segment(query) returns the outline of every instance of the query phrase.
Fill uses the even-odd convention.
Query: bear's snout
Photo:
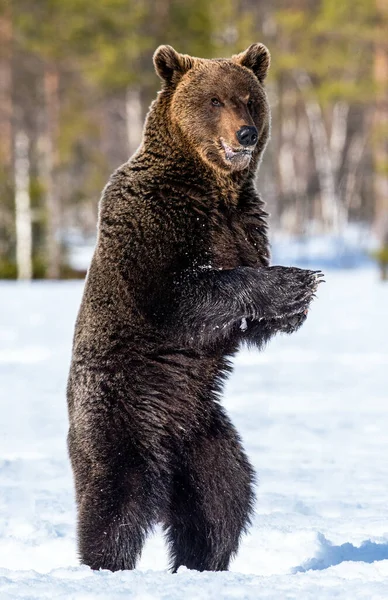
[[[258,129],[254,126],[242,126],[236,133],[237,141],[243,146],[252,146],[256,144],[258,140]]]

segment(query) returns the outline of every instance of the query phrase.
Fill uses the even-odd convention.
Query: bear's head
[[[241,171],[256,163],[263,150],[269,134],[270,116],[268,101],[263,85],[270,63],[270,54],[264,44],[253,44],[245,51],[228,59],[201,59],[177,53],[171,46],[159,46],[154,55],[154,64],[157,73],[163,81],[163,93],[169,100],[169,118],[172,128],[177,128],[189,144],[212,167],[224,172]]]

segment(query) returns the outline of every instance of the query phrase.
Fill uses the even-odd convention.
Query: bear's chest
[[[244,214],[236,211],[229,213],[215,212],[211,221],[209,256],[211,266],[216,269],[232,269],[238,266],[259,266],[260,262],[260,258],[257,246],[249,228],[244,220]]]

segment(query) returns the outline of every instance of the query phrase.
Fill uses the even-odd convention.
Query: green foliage
[[[0,260],[2,256],[6,256],[12,251],[15,234],[14,211],[14,187],[12,179],[12,175],[8,169],[0,163]]]
[[[33,0],[0,0],[0,13],[7,23],[12,19],[12,44],[0,49],[0,56],[12,55],[13,83],[13,119],[28,129],[31,143],[31,177],[30,190],[33,215],[34,276],[43,276],[46,270],[44,239],[47,229],[41,141],[47,128],[47,110],[45,92],[45,73],[52,72],[59,76],[58,104],[59,112],[58,136],[55,128],[55,148],[58,159],[55,174],[59,181],[61,208],[65,217],[89,211],[88,223],[94,219],[98,197],[110,171],[106,148],[114,147],[116,130],[110,126],[121,122],[126,127],[124,102],[127,90],[133,86],[139,89],[144,111],[159,85],[152,66],[152,55],[157,45],[168,43],[181,52],[203,57],[226,56],[242,51],[253,42],[264,41],[273,55],[269,78],[279,82],[280,107],[287,118],[287,106],[297,106],[301,96],[295,82],[295,72],[303,68],[309,75],[315,97],[321,104],[329,125],[332,104],[343,99],[351,105],[374,103],[376,95],[384,96],[384,83],[379,90],[373,80],[376,43],[386,44],[387,18],[376,11],[376,3],[369,0],[276,0],[272,3],[247,0],[224,0],[218,3],[207,0],[136,0]],[[0,265],[0,276],[16,276],[16,269],[13,256],[15,244],[13,174],[0,172],[0,255],[6,257]],[[375,167],[382,175],[388,172],[384,155],[375,161]],[[382,124],[373,141],[383,146],[385,130]],[[108,111],[118,98],[121,108]],[[69,268],[62,265],[62,276],[69,275]]]
[[[0,258],[0,279],[13,280],[17,279],[17,266],[15,261],[4,258]],[[61,279],[84,279],[86,272],[76,270],[69,265],[65,263],[61,265],[60,274]],[[39,257],[33,259],[33,279],[45,279],[47,268],[46,262]]]
[[[136,0],[105,0],[93,3],[88,0],[39,0],[32,11],[28,0],[20,0],[16,3],[15,18],[16,26],[21,35],[21,40],[25,48],[38,54],[50,62],[68,64],[75,61],[87,78],[111,89],[121,89],[137,79],[136,68],[136,61],[150,42],[141,34],[141,26],[147,15],[144,4]]]
[[[16,279],[17,277],[17,267],[15,262],[7,259],[8,258],[1,258],[0,256],[0,279],[5,279],[9,280]]]
[[[303,10],[290,6],[277,12],[276,16],[280,29],[279,33],[284,39],[282,45],[284,49],[279,55],[274,57],[272,74],[288,73],[294,69],[304,69],[314,81],[315,92],[323,105],[339,100],[366,102],[373,98],[376,90],[373,79],[374,48],[371,42],[375,36],[377,14],[375,4],[369,0],[319,0]]]
[[[86,79],[111,92],[125,88],[129,85],[147,82],[152,68],[149,59],[145,65],[143,58],[151,55],[158,44],[167,43],[176,46],[179,51],[199,56],[209,57],[215,54],[241,50],[246,43],[251,43],[252,21],[247,13],[238,12],[238,3],[234,0],[227,0],[216,5],[208,0],[160,0],[156,3],[149,0],[102,0],[98,3],[87,0],[37,0],[32,9],[29,0],[16,0],[14,4],[14,19],[20,42],[24,48],[41,56],[44,60],[52,63],[76,66]],[[245,36],[246,42],[240,43]]]
[[[8,279],[10,280],[17,279],[17,266],[15,260],[4,258],[0,258],[0,279]],[[39,258],[34,258],[32,262],[33,269],[33,279],[41,279],[45,277],[46,267],[45,263]]]
[[[381,248],[373,252],[372,255],[380,264],[388,266],[388,246],[382,246]]]
[[[166,14],[166,21],[171,24],[168,29],[168,36],[163,31],[164,43],[168,43],[176,46],[179,51],[197,56],[201,56],[210,57],[214,51],[214,45],[212,39],[213,24],[208,0],[188,0],[184,3],[179,0],[171,0],[168,5],[168,10]]]

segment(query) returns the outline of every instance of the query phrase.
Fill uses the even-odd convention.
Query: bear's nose
[[[258,140],[258,132],[256,127],[252,126],[243,126],[237,131],[236,136],[240,144],[244,146],[250,146],[256,144]]]

